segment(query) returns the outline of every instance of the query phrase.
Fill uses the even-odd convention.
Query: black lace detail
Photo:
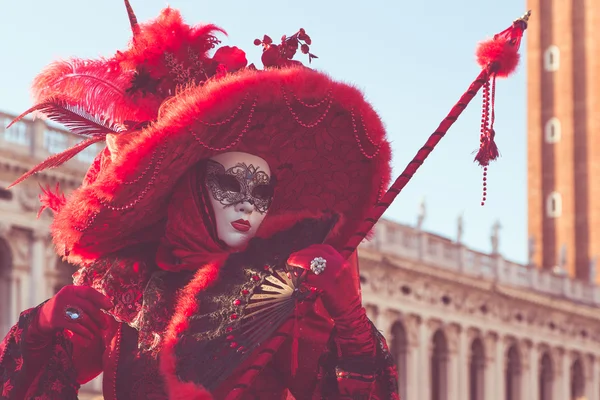
[[[288,319],[292,317],[297,302],[315,300],[313,293],[300,288],[291,276],[286,275],[285,262],[291,253],[323,241],[332,226],[332,219],[303,221],[288,231],[275,235],[269,239],[254,238],[245,252],[232,255],[220,271],[219,285],[199,293],[197,298],[201,305],[200,313],[191,317],[188,330],[183,333],[175,349],[178,360],[177,373],[180,380],[200,384],[211,390],[227,379],[234,370],[262,343],[266,340]],[[198,368],[199,365],[210,365],[210,368]]]
[[[272,201],[274,189],[270,178],[268,174],[251,164],[240,163],[226,170],[222,164],[212,160],[208,160],[206,174],[206,184],[212,195],[212,197],[226,207],[232,206],[244,202],[248,202],[256,207],[257,211],[263,214],[266,213]]]
[[[123,326],[120,347],[119,360],[116,377],[116,396],[118,399],[147,400],[167,400],[168,398],[165,391],[163,379],[159,371],[158,358],[155,352],[142,351],[137,347],[138,339],[138,332],[134,329],[128,326]]]

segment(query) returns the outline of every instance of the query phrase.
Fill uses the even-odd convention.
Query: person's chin
[[[228,246],[235,250],[243,250],[247,245],[251,238],[252,238],[251,231],[245,232],[240,232],[236,230],[230,234],[230,240],[228,240]]]

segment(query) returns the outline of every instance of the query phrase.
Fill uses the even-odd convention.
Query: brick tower
[[[600,282],[600,0],[528,0],[528,8],[533,11],[527,32],[528,124],[528,180],[529,230],[531,262],[540,268],[551,269],[561,266],[572,277]]]

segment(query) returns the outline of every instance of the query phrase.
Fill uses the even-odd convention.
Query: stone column
[[[462,328],[459,334],[458,343],[458,369],[459,373],[458,380],[458,400],[465,400],[469,399],[469,348],[470,338],[469,333],[466,329]]]
[[[458,353],[460,346],[460,340],[461,326],[454,324],[452,324],[445,329],[448,345],[447,381],[447,394],[448,392],[447,400],[464,400],[460,395],[460,378],[461,374],[460,367],[461,367]]]
[[[46,300],[46,294],[45,257],[45,240],[48,234],[46,232],[39,230],[32,233],[31,260],[31,295],[30,300],[31,306],[39,304]]]
[[[506,384],[505,386],[506,378],[506,358],[507,338],[503,337],[499,337],[496,342],[495,363],[494,365],[496,390],[495,391],[497,400],[506,400]]]
[[[419,350],[419,377],[418,400],[427,400],[431,399],[431,362],[433,347],[432,334],[433,330],[431,324],[424,322],[419,325],[419,341],[420,345]]]
[[[555,400],[570,399],[570,357],[569,353],[565,351],[565,349],[560,348],[552,350],[553,366],[554,370],[553,379],[553,393],[557,399]]]
[[[534,399],[539,399],[540,358],[537,344],[527,341],[522,344],[521,348],[523,349],[523,360],[527,360],[527,363],[523,363],[523,395],[521,396],[521,400]]]
[[[496,396],[497,384],[496,359],[497,361],[497,343],[499,339],[497,334],[489,331],[484,338],[485,357],[484,380],[484,388],[482,396],[478,396],[478,399],[494,400],[499,399],[504,400]]]
[[[19,303],[18,299],[19,293],[17,282],[17,274],[14,269],[11,273],[11,278],[9,282],[10,288],[11,288],[10,292],[11,296],[10,303],[10,317],[8,325],[9,327],[13,325],[17,322],[19,314],[23,310],[18,310]]]
[[[588,400],[600,400],[600,392],[599,394],[600,385],[597,384],[600,380],[598,376],[598,362],[595,356],[591,354],[588,354],[583,357],[584,366],[585,384],[585,398]]]
[[[531,397],[535,394],[531,392],[531,380],[530,376],[531,370],[531,343],[523,341],[524,342],[517,342],[517,347],[519,352],[520,360],[520,368],[519,383],[517,399],[520,400],[527,400],[534,397]]]
[[[10,328],[12,320],[12,306],[11,289],[12,281],[11,277],[13,270],[12,261],[10,260],[8,265],[1,265],[5,268],[0,273],[0,336],[3,338]],[[8,252],[11,253],[9,242],[7,239],[11,227],[7,222],[0,221],[0,240],[9,247]],[[12,260],[12,254],[9,255]]]
[[[400,313],[393,310],[386,310],[380,313],[377,306],[369,305],[365,305],[369,317],[384,337],[395,361],[398,369],[398,381],[399,391],[401,398],[406,389],[406,382],[403,382],[403,374],[407,374],[408,370],[407,371],[408,366],[402,370],[403,366],[398,353],[398,349],[394,347],[394,342],[399,339],[394,336],[394,325],[400,318]]]
[[[408,315],[403,320],[407,336],[407,372],[406,376],[407,386],[404,392],[407,400],[421,400],[420,388],[421,382],[418,380],[424,375],[429,376],[429,373],[421,369],[421,356],[420,352],[422,348],[427,347],[429,343],[421,341],[421,327],[422,323],[421,318],[415,315]],[[401,389],[400,394],[404,393]]]
[[[21,309],[17,311],[20,313],[26,309],[30,308],[38,304],[32,304],[31,299],[32,295],[29,291],[31,284],[32,278],[30,274],[26,273],[20,273],[19,275],[21,291],[20,297],[20,301]]]

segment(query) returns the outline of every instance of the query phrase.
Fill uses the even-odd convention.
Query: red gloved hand
[[[346,314],[358,304],[361,305],[361,296],[356,284],[354,276],[348,263],[343,258],[339,252],[329,245],[320,244],[310,246],[291,255],[286,263],[292,266],[308,270],[309,272],[306,277],[305,284],[316,289],[321,292],[324,306],[334,320]],[[318,266],[311,270],[311,263],[318,258],[325,260],[323,271],[319,273]]]
[[[357,282],[358,277],[352,266],[344,260],[340,253],[330,246],[321,244],[312,246],[292,254],[287,261],[288,265],[308,270],[305,284],[316,289],[320,292],[323,303],[335,323],[337,333],[336,340],[342,356],[371,356],[375,354],[375,342],[372,332],[372,326],[367,317],[362,302],[360,291],[360,286]],[[318,266],[314,265],[316,260],[318,265],[319,258],[325,260],[324,269],[320,272]]]
[[[102,312],[102,310],[108,310],[114,306],[109,299],[91,287],[70,285],[62,288],[58,293],[42,306],[38,315],[37,327],[40,334],[49,335],[55,331],[65,329],[81,336],[86,339],[91,340],[100,335],[101,331],[109,327],[109,316]],[[79,318],[69,318],[68,314],[74,317],[79,315]]]

